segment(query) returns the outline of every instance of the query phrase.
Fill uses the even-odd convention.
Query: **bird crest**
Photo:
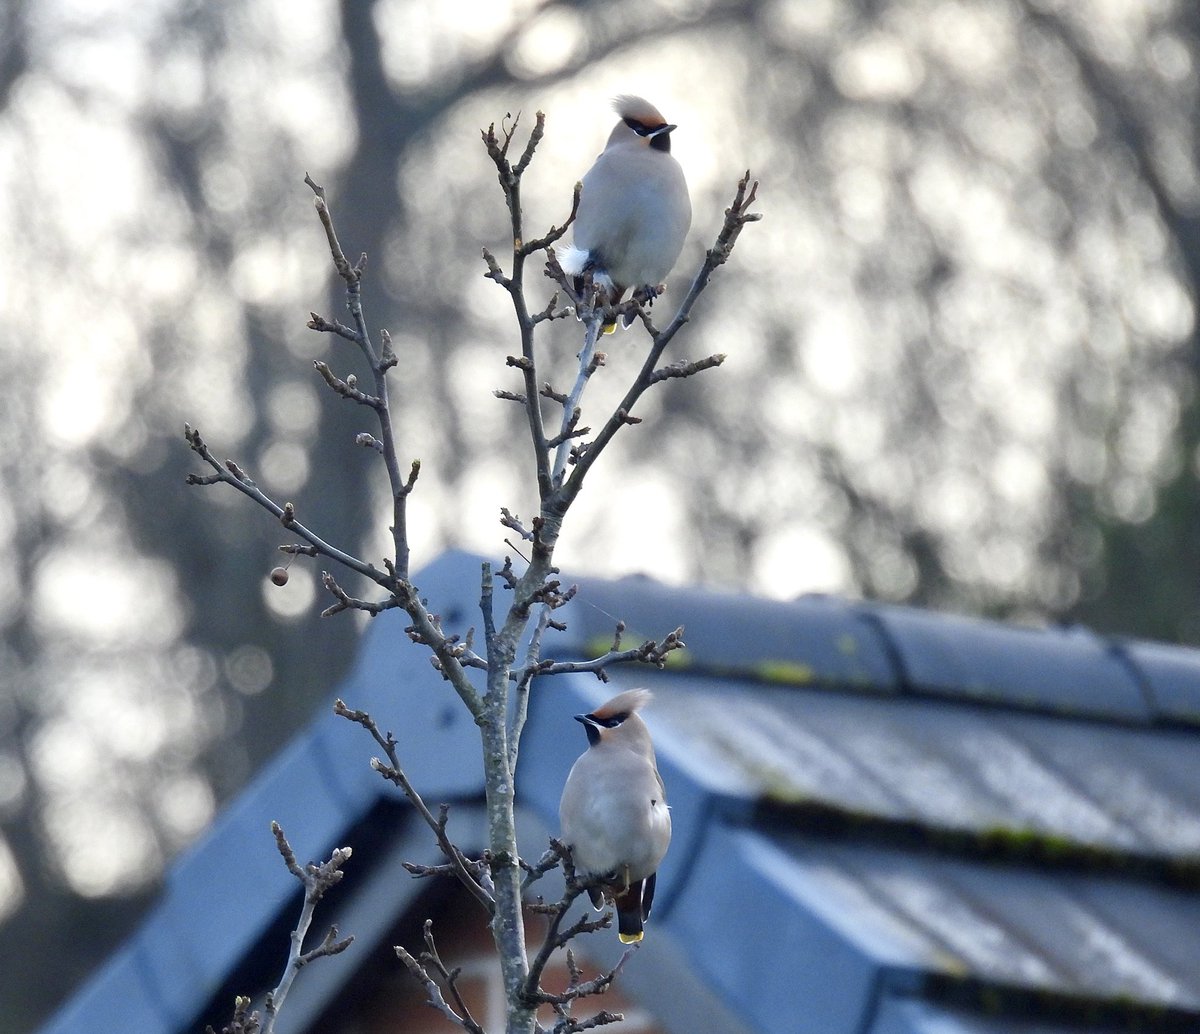
[[[665,119],[655,106],[643,98],[633,95],[622,95],[614,98],[614,109],[623,120],[635,122],[648,129],[656,128],[665,124]]]
[[[611,699],[592,712],[592,716],[602,723],[622,715],[622,720],[641,708],[652,700],[652,693],[645,689],[632,689],[622,693]]]

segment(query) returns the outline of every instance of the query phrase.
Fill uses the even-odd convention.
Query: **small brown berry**
[[[289,579],[288,570],[283,567],[275,567],[270,573],[270,579],[275,585],[280,586],[286,585]]]

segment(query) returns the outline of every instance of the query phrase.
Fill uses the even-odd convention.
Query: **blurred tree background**
[[[350,352],[303,328],[308,311],[342,312],[303,174],[308,170],[334,200],[347,253],[369,253],[368,311],[397,341],[401,457],[424,461],[412,514],[416,566],[450,544],[503,553],[498,506],[528,513],[533,496],[519,409],[490,395],[515,383],[503,360],[514,348],[502,292],[482,277],[479,246],[504,247],[505,214],[477,132],[506,113],[546,111],[549,132],[529,180],[528,227],[565,218],[573,185],[605,142],[615,93],[645,93],[681,128],[672,138],[694,195],[694,232],[661,309],[678,299],[743,168],[761,175],[764,221],[708,293],[680,348],[731,355],[722,373],[656,393],[598,477],[558,555],[574,570],[649,573],[787,597],[822,590],[1028,620],[1083,621],[1102,631],[1200,643],[1200,427],[1194,309],[1200,286],[1200,183],[1196,143],[1200,8],[1184,0],[503,0],[449,5],[425,0],[255,0],[217,5],[188,0],[7,0],[0,10],[0,345],[5,367],[0,447],[0,1032],[27,1031],[119,942],[153,894],[165,864],[331,690],[352,662],[362,623],[346,615],[322,622],[316,570],[301,559],[283,591],[265,582],[285,535],[233,492],[186,490],[185,419],[327,537],[379,558],[386,521],[370,452],[352,445],[358,415],[322,390],[310,360],[352,370]],[[626,373],[641,359],[638,336],[610,339],[611,366]],[[576,328],[558,324],[563,384],[573,363]]]

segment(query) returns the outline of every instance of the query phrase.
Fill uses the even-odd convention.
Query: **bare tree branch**
[[[246,996],[236,996],[235,1001],[234,1012],[230,1023],[221,1028],[220,1034],[260,1034],[261,1029],[261,1017],[257,1011],[251,1011],[252,1000]],[[210,1025],[205,1027],[205,1034],[217,1034],[215,1029]]]
[[[535,138],[540,139],[544,129],[544,114],[537,111],[529,148],[516,168],[507,161],[507,149],[519,118],[515,119],[507,130],[502,129],[503,143],[497,138],[494,123],[482,134],[485,147],[496,168],[510,214],[510,225],[513,245],[511,274],[504,278],[495,259],[485,249],[485,258],[489,266],[489,275],[507,290],[513,305],[521,341],[521,355],[528,365],[523,369],[527,401],[537,398],[537,383],[534,371],[534,321],[529,312],[524,293],[524,265],[528,254],[524,248],[520,191],[520,177],[529,163]],[[525,407],[532,441],[539,495],[544,500],[552,489],[547,441],[540,409],[534,402],[528,401]],[[578,202],[578,190],[570,218],[564,225],[564,230],[574,215]]]
[[[391,528],[394,553],[393,561],[396,578],[404,582],[408,579],[410,558],[407,531],[407,499],[412,487],[401,474],[391,416],[386,373],[397,363],[386,331],[382,336],[384,346],[381,354],[376,352],[364,319],[361,296],[361,284],[366,265],[366,254],[362,255],[355,266],[350,266],[338,240],[324,191],[306,175],[305,181],[314,192],[317,211],[325,231],[335,268],[346,284],[348,308],[353,318],[355,330],[352,340],[357,344],[368,364],[375,385],[374,402],[368,402],[377,414],[380,426],[379,440],[391,490],[393,523]]]
[[[611,650],[588,661],[566,661],[543,658],[545,633],[566,627],[552,615],[575,596],[576,586],[562,586],[552,560],[564,519],[597,457],[620,428],[640,421],[630,412],[647,388],[664,380],[688,377],[721,364],[723,355],[659,366],[665,348],[684,323],[714,270],[726,260],[743,226],[759,217],[750,212],[757,186],[744,176],[718,238],[671,323],[661,332],[653,326],[638,294],[618,311],[600,302],[586,275],[581,293],[562,272],[550,249],[575,219],[581,194],[577,184],[567,220],[535,240],[524,240],[520,179],[529,166],[546,127],[541,112],[517,160],[510,161],[520,117],[506,119],[481,133],[510,212],[511,264],[507,272],[491,251],[483,250],[486,274],[510,295],[521,340],[520,353],[506,362],[521,373],[524,391],[496,391],[498,397],[523,404],[527,418],[539,499],[538,513],[525,524],[505,507],[500,520],[529,550],[520,575],[509,558],[496,573],[487,562],[480,568],[481,653],[476,652],[474,628],[463,636],[447,632],[410,580],[406,506],[421,469],[416,459],[403,477],[396,451],[387,373],[399,363],[386,330],[377,351],[366,325],[361,293],[367,262],[365,253],[352,265],[341,246],[324,190],[306,176],[335,269],[345,284],[350,325],[312,313],[308,327],[357,345],[372,378],[368,389],[352,373],[341,377],[322,361],[313,366],[331,391],[376,413],[378,435],[359,431],[354,442],[382,456],[392,499],[392,554],[378,568],[336,548],[298,522],[293,503],[276,504],[235,462],[218,463],[197,431],[186,427],[187,442],[213,472],[188,478],[194,485],[229,484],[268,511],[303,541],[279,547],[289,555],[325,556],[387,591],[383,601],[363,600],[344,589],[329,570],[322,573],[324,588],[335,599],[324,615],[357,609],[373,615],[398,606],[408,614],[407,637],[429,649],[431,663],[454,688],[480,729],[485,785],[488,847],[481,858],[469,860],[447,835],[448,805],[434,815],[402,769],[394,736],[382,733],[370,715],[337,701],[334,713],[365,728],[388,760],[372,759],[372,767],[400,789],[432,831],[446,863],[432,866],[406,864],[414,878],[454,874],[489,915],[508,1004],[508,1031],[534,1031],[537,1006],[551,1004],[559,1018],[555,1031],[584,1030],[620,1019],[609,1012],[579,1022],[569,1016],[572,1001],[605,991],[630,956],[628,951],[610,972],[585,982],[569,953],[570,987],[560,995],[548,995],[539,984],[548,959],[576,936],[610,926],[612,913],[563,925],[570,905],[591,884],[576,878],[568,852],[558,843],[533,867],[517,855],[514,774],[534,680],[537,676],[587,671],[606,681],[606,666],[630,661],[664,666],[670,653],[683,647],[683,628],[629,650],[621,647],[624,626],[618,623]],[[623,399],[595,436],[581,424],[583,390],[606,359],[596,348],[601,328],[614,314],[636,316],[651,337],[650,352]],[[576,380],[566,396],[538,378],[536,327],[569,314],[557,305],[564,291],[586,330]],[[463,1030],[482,1033],[457,988],[458,971],[445,967],[426,923],[426,949],[418,958],[397,947],[398,956],[426,989],[430,1004]],[[549,934],[532,961],[527,958],[522,910],[525,889],[561,861],[567,889],[557,904],[530,906],[549,917]],[[298,969],[311,960],[344,949],[334,931],[315,950],[301,951],[312,909],[298,925],[284,978],[268,1000],[268,1031]],[[532,315],[525,294],[525,261],[533,253],[547,253],[547,271],[561,286],[544,308]],[[306,905],[340,877],[338,852],[322,867],[299,867],[279,829],[278,842],[291,871],[306,883]],[[558,433],[548,438],[541,410],[544,399],[562,408]],[[495,603],[495,578],[512,594],[506,609]],[[473,669],[487,672],[482,691],[468,677]],[[522,662],[516,655],[538,609]]]
[[[432,933],[432,921],[426,920],[424,927],[424,937],[426,949],[419,958],[415,958],[401,946],[395,946],[394,951],[408,969],[425,987],[429,1004],[440,1012],[449,1020],[472,1034],[485,1034],[484,1030],[472,1016],[457,986],[460,969],[449,970],[443,963],[436,947]],[[446,1000],[434,974],[442,979],[454,1000],[454,1008]]]
[[[296,532],[318,553],[334,560],[346,567],[388,589],[392,588],[393,579],[385,572],[333,546],[295,519],[295,508],[292,503],[279,504],[262,492],[240,466],[230,461],[223,465],[215,459],[198,430],[185,423],[185,437],[191,449],[213,468],[214,474],[205,476],[189,474],[186,480],[191,485],[229,484],[277,517],[285,527]]]
[[[340,953],[352,944],[353,936],[339,940],[336,927],[332,927],[318,948],[304,952],[303,945],[316,906],[328,889],[340,882],[343,876],[342,867],[351,856],[353,850],[348,847],[335,849],[329,859],[323,863],[300,866],[291,847],[278,823],[272,822],[272,830],[279,850],[290,872],[300,880],[306,891],[298,923],[291,934],[291,944],[287,962],[279,983],[267,996],[265,1010],[267,1018],[262,1034],[272,1034],[277,1016],[300,969],[315,959]]]
[[[684,627],[680,626],[660,641],[650,640],[643,642],[639,647],[622,650],[615,648],[596,658],[585,661],[537,661],[532,668],[528,666],[515,672],[514,677],[523,678],[530,672],[536,675],[550,675],[586,672],[595,674],[603,682],[609,682],[606,668],[615,664],[632,662],[649,663],[660,669],[666,666],[668,656],[672,651],[685,648],[686,644],[682,638]]]
[[[398,757],[395,738],[391,733],[381,734],[373,718],[366,712],[350,709],[340,699],[335,702],[334,713],[365,728],[384,752],[388,760],[386,765],[378,759],[372,759],[372,768],[400,788],[418,813],[434,833],[439,847],[454,869],[455,874],[464,886],[489,914],[493,914],[495,907],[494,898],[481,884],[470,862],[449,838],[446,832],[448,809],[445,805],[436,819],[403,770]]]
[[[586,912],[566,928],[561,927],[564,919],[578,897],[591,887],[602,883],[602,878],[582,880],[576,875],[569,849],[561,841],[551,838],[551,846],[536,866],[526,866],[526,888],[561,863],[565,882],[563,895],[557,902],[547,904],[539,902],[530,906],[531,910],[548,916],[548,926],[544,941],[531,963],[522,994],[534,1007],[549,1003],[560,1018],[553,1029],[557,1031],[576,1031],[622,1019],[618,1014],[607,1014],[608,1018],[598,1022],[585,1020],[577,1021],[570,1014],[570,1006],[578,999],[601,994],[610,986],[640,945],[635,944],[627,948],[613,968],[591,980],[584,981],[571,951],[567,949],[567,963],[570,979],[566,990],[557,994],[547,992],[541,988],[541,979],[547,965],[555,952],[567,946],[574,937],[610,927],[613,913],[607,910],[599,918],[591,919]]]

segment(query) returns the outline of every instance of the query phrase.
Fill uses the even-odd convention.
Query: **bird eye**
[[[623,723],[629,716],[629,712],[628,711],[602,718],[598,718],[591,716],[596,723],[606,728],[610,729],[615,728]]]
[[[625,118],[623,120],[627,126],[640,136],[645,137],[651,136],[657,132],[663,126],[651,126],[632,118]]]

